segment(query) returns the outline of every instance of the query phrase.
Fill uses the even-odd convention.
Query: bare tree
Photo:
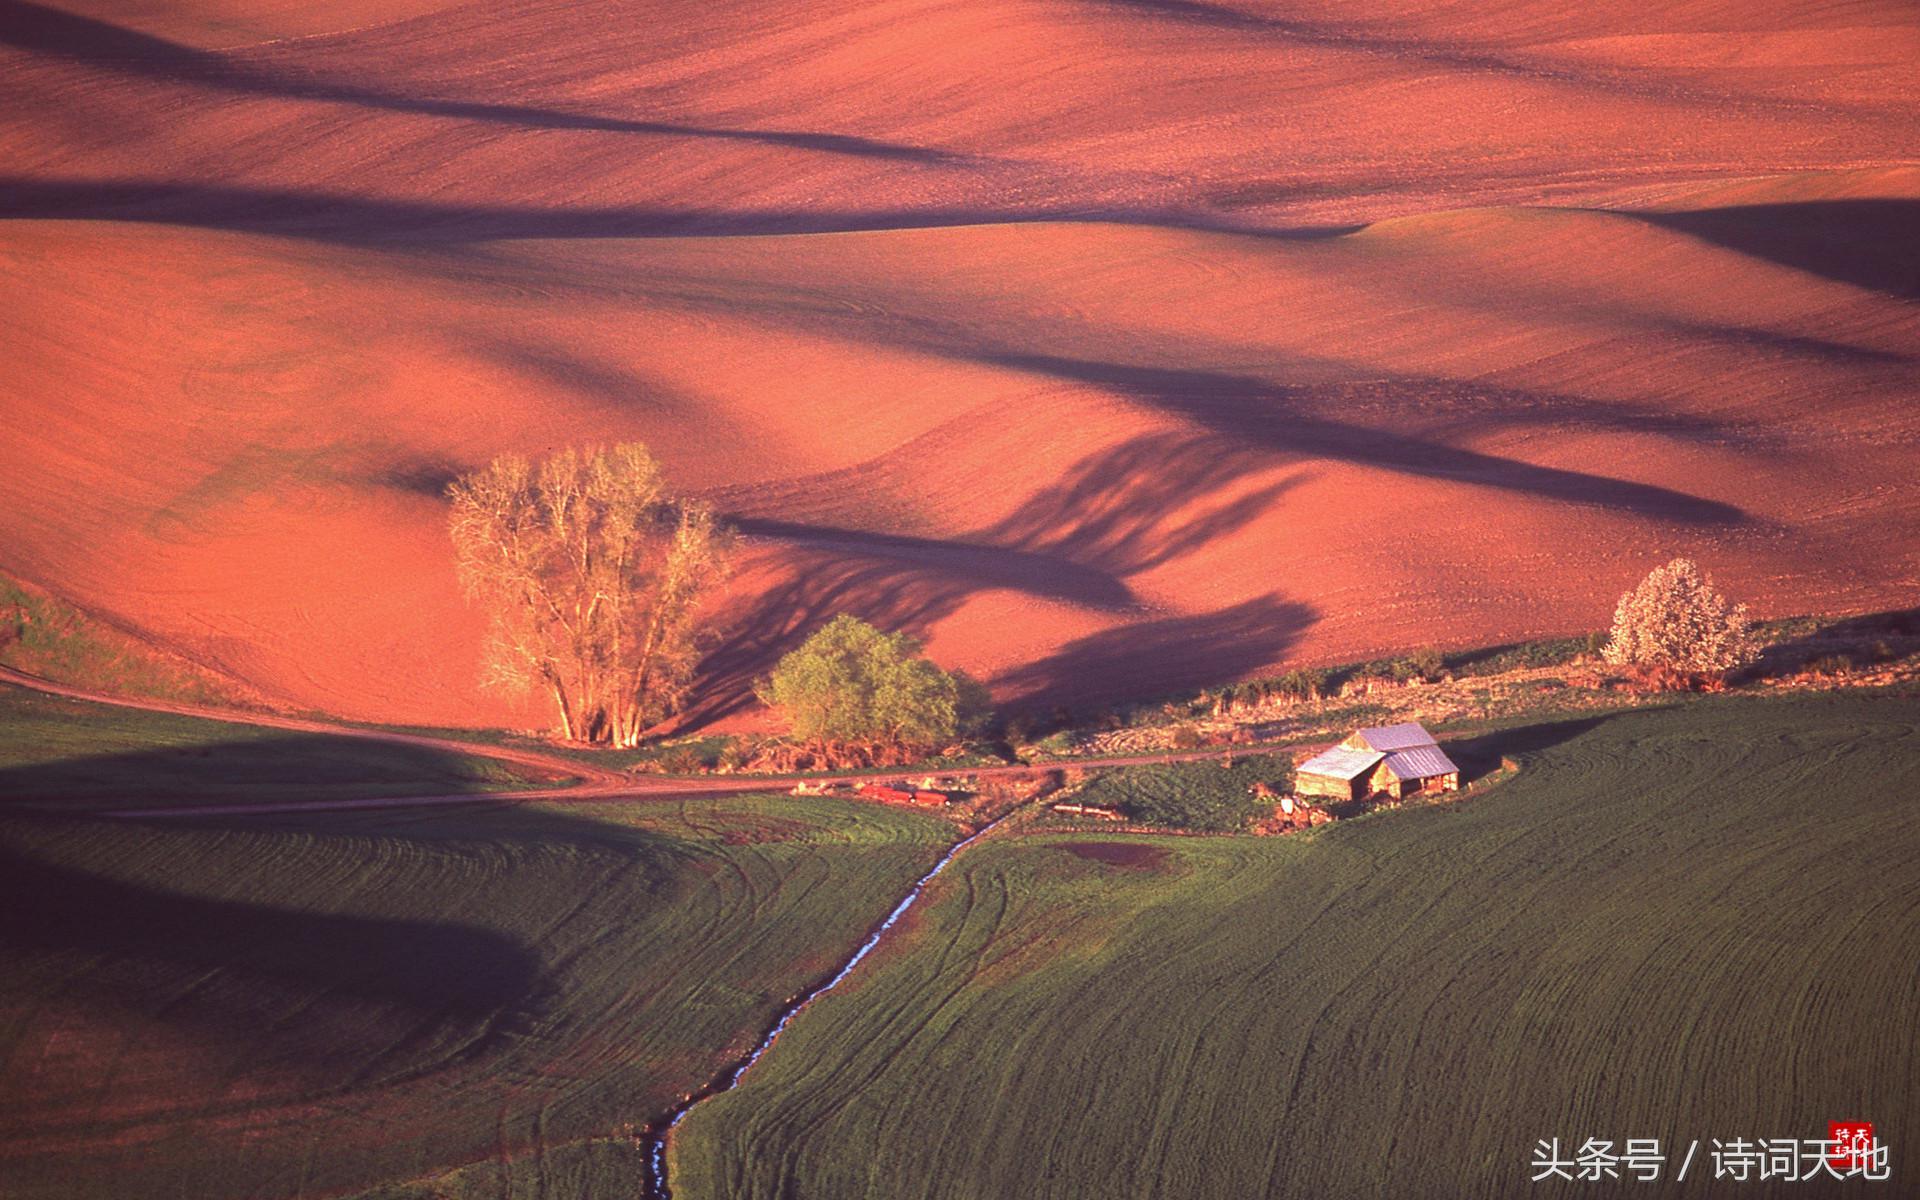
[[[489,616],[482,682],[510,692],[541,686],[556,703],[559,731],[570,739],[633,747],[647,728],[677,710],[684,701],[699,657],[699,604],[727,573],[732,538],[705,505],[668,495],[657,463],[643,444],[627,443],[607,448],[569,449],[537,462],[509,453],[452,483],[450,527],[461,585],[468,598],[485,606]]]

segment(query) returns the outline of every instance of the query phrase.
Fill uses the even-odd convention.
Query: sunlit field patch
[[[1717,701],[1513,730],[1523,769],[1497,789],[1458,803],[1415,806],[1285,839],[1110,837],[1111,857],[1164,853],[1156,870],[1125,869],[1080,857],[1090,834],[987,841],[961,859],[932,892],[916,927],[857,987],[816,1004],[738,1090],[698,1108],[677,1136],[676,1197],[1160,1197],[1525,1196],[1535,1139],[1655,1137],[1683,1149],[1689,1138],[1824,1137],[1829,1119],[1871,1119],[1894,1149],[1920,1139],[1910,1097],[1919,1060],[1909,1019],[1920,957],[1920,893],[1909,866],[1920,853],[1920,699],[1852,696]]]

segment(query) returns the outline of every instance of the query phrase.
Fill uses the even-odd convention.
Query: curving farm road
[[[117,810],[114,815],[132,817],[235,815],[551,800],[602,800],[679,798],[694,795],[784,790],[818,775],[669,776],[628,773],[571,758],[530,750],[428,735],[365,728],[308,718],[115,695],[65,684],[0,665],[0,682],[70,699],[230,723],[399,744],[504,761],[578,782],[506,792],[486,792]],[[1058,767],[1100,768],[1151,762],[1189,762],[1259,752],[1257,745],[1180,752],[1114,756],[1045,763],[969,768],[959,774],[990,778],[1015,777]],[[926,768],[908,768],[897,772],[859,776],[860,782],[889,783],[930,774]]]

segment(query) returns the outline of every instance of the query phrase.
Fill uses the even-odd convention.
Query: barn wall
[[[1328,797],[1341,800],[1350,800],[1354,798],[1352,782],[1328,777],[1309,774],[1298,774],[1295,780],[1294,789],[1297,794]]]

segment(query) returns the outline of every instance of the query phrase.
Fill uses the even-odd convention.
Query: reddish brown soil
[[[1158,866],[1168,855],[1163,848],[1139,843],[1125,842],[1073,842],[1061,844],[1059,848],[1077,857],[1113,866],[1140,869],[1151,869]]]
[[[532,725],[543,711],[477,689],[478,618],[458,599],[444,533],[444,481],[498,452],[637,436],[752,535],[696,715],[740,721],[751,679],[811,625],[842,610],[925,635],[936,658],[986,676],[1002,698],[1076,703],[1211,684],[1284,664],[1591,629],[1649,565],[1689,553],[1763,614],[1909,605],[1920,570],[1920,309],[1917,12],[1905,3],[1370,5],[1071,0],[452,3],[358,0],[345,4],[17,4],[0,38],[0,309],[9,355],[0,390],[0,566],[293,704],[366,719]]]

